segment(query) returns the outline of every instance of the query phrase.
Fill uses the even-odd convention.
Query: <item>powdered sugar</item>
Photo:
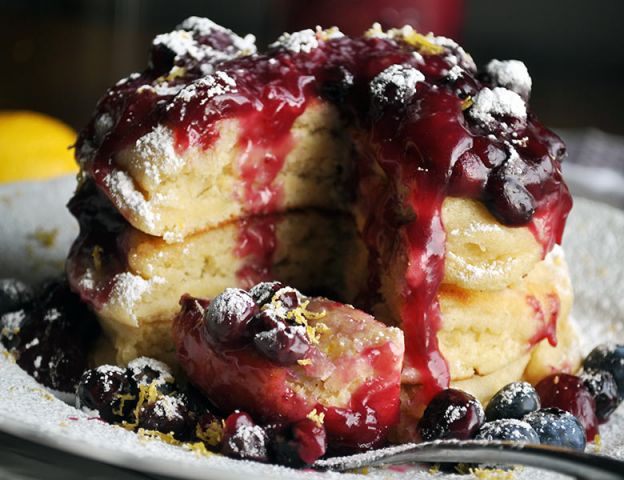
[[[372,95],[379,101],[397,101],[403,103],[413,96],[416,91],[416,84],[425,80],[424,75],[414,67],[395,64],[387,68],[375,77],[371,83],[370,88]],[[394,87],[394,92],[391,93],[392,98],[388,98],[388,88],[390,85]]]
[[[487,64],[486,71],[491,78],[494,84],[508,89],[517,93],[525,99],[529,97],[532,85],[532,81],[527,68],[523,62],[516,60],[510,60],[502,61],[494,59]]]
[[[148,280],[140,276],[126,272],[115,275],[112,281],[112,286],[109,298],[106,306],[110,308],[119,307],[128,314],[131,320],[137,321],[135,310],[136,305],[142,298],[146,294],[151,290],[154,285],[162,284],[166,281],[161,277],[154,277]]]
[[[458,65],[454,65],[448,72],[447,74],[447,78],[452,81],[456,81],[459,78],[464,74],[464,70]]]
[[[493,89],[484,88],[477,93],[474,98],[474,103],[468,111],[471,117],[472,117],[486,127],[492,127],[497,121],[496,117],[506,116],[521,120],[526,120],[527,114],[525,102],[517,93],[502,87],[497,87]]]
[[[298,32],[289,33],[285,32],[277,39],[277,41],[270,45],[270,48],[282,48],[297,54],[301,52],[308,53],[318,47],[319,43],[315,32],[309,28]]]
[[[161,125],[157,125],[153,130],[138,139],[135,144],[135,150],[137,166],[143,168],[144,172],[155,185],[159,184],[164,176],[174,175],[180,171],[184,164],[184,160],[176,153],[172,129]]]
[[[211,302],[206,313],[208,315],[217,315],[220,317],[228,317],[239,318],[243,316],[249,311],[252,300],[246,291],[236,288],[227,288]]]
[[[159,398],[155,403],[153,408],[155,413],[160,416],[167,418],[169,420],[174,420],[177,418],[183,418],[179,410],[183,407],[183,403],[180,398],[169,395],[164,395]]]
[[[188,102],[194,99],[200,92],[203,96],[200,104],[205,104],[208,100],[220,95],[236,92],[236,81],[229,75],[225,72],[219,71],[211,75],[208,75],[194,82],[182,89],[176,99],[176,101]]]
[[[184,20],[178,27],[185,30],[191,30],[196,32],[202,36],[208,36],[216,32],[226,33],[231,41],[234,47],[240,55],[251,55],[256,52],[255,37],[254,35],[250,34],[245,35],[245,37],[240,37],[230,30],[217,24],[209,19],[204,17],[191,16]]]
[[[104,183],[109,189],[111,194],[122,210],[124,209],[142,218],[148,228],[154,228],[160,216],[154,212],[152,206],[139,190],[135,188],[132,178],[124,171],[114,169],[104,179]]]

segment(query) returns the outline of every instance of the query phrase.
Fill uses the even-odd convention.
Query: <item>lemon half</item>
[[[77,168],[71,146],[75,143],[77,134],[73,129],[62,122],[44,114],[26,111],[2,111],[0,115],[0,182],[43,179],[76,172]]]

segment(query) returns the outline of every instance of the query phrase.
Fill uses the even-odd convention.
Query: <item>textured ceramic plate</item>
[[[0,354],[0,430],[40,444],[111,464],[149,473],[189,479],[300,478],[364,478],[360,475],[306,472],[298,472],[281,467],[234,460],[215,455],[207,457],[154,440],[145,440],[130,432],[92,419],[52,396],[6,357]],[[576,293],[574,316],[583,335],[584,348],[588,350],[597,343],[608,340],[624,341],[624,260],[624,213],[601,204],[577,198],[568,226],[564,244],[571,270]],[[73,179],[62,178],[53,181],[15,184],[0,187],[0,276],[14,276],[33,282],[60,270],[71,240],[77,233],[76,224],[63,207],[73,188]],[[601,428],[602,444],[599,448],[591,445],[590,450],[624,459],[624,409],[620,408],[609,423]],[[371,470],[367,478],[417,479],[433,477],[426,469],[414,468]],[[527,468],[516,471],[516,478],[536,478],[537,471]],[[539,478],[558,478],[558,476],[540,473]]]

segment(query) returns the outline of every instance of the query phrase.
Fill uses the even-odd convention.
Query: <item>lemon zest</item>
[[[224,421],[219,421],[215,420],[210,423],[206,429],[202,429],[198,423],[196,429],[196,436],[201,440],[211,446],[215,446],[219,445],[223,437],[224,425]]]
[[[461,106],[462,111],[463,111],[471,107],[474,103],[474,101],[472,97],[468,96],[462,101]]]
[[[317,412],[316,408],[314,408],[306,417],[316,423],[317,426],[321,427],[324,423],[325,413],[323,412]]]
[[[297,360],[297,363],[302,366],[307,366],[312,364],[312,363],[311,359],[305,358],[303,359],[301,359]]]

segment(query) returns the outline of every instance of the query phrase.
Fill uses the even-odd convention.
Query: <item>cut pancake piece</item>
[[[329,448],[334,451],[350,451],[378,446],[383,443],[390,427],[398,422],[399,406],[400,374],[404,350],[402,333],[399,329],[386,326],[367,314],[350,306],[318,297],[304,297],[291,288],[281,285],[267,295],[256,293],[265,287],[261,284],[248,292],[230,288],[211,302],[186,296],[182,301],[182,310],[174,319],[173,330],[179,362],[193,384],[225,413],[239,409],[266,423],[291,423],[307,418],[315,418],[324,426],[328,436]],[[237,338],[232,338],[232,331],[239,326],[229,328],[227,340],[222,337],[218,326],[224,320],[230,325],[241,325]]]

